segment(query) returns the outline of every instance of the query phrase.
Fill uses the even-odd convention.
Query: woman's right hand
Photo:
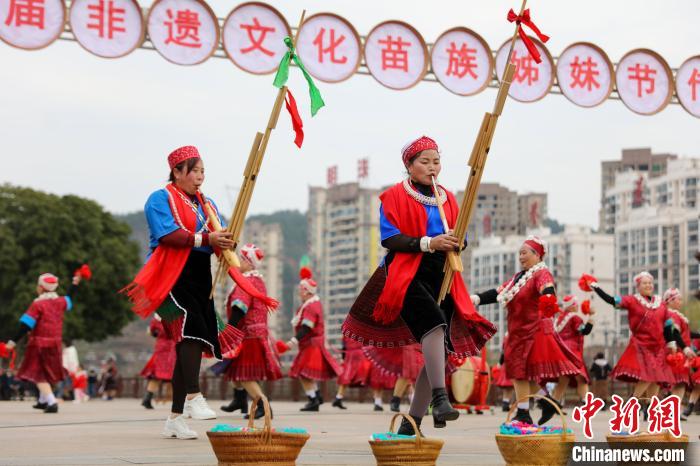
[[[450,234],[442,234],[431,238],[430,245],[430,249],[438,251],[452,251],[459,252],[461,247],[459,240],[454,236]]]
[[[225,231],[218,231],[209,233],[209,242],[212,247],[215,247],[223,250],[228,249],[232,249],[234,245],[234,242],[231,238],[233,233]]]

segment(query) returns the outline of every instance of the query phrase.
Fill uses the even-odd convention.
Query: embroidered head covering
[[[681,298],[681,293],[679,289],[677,288],[671,288],[667,290],[666,290],[663,295],[663,302],[668,303],[672,301],[677,298]]]
[[[546,255],[547,251],[547,246],[545,242],[540,238],[536,236],[531,235],[525,240],[523,244],[526,245],[542,258]]]
[[[200,154],[195,146],[184,146],[175,150],[169,154],[168,159],[168,163],[171,170],[175,168],[177,165],[186,160],[194,158],[201,158]]]
[[[643,271],[633,277],[633,280],[636,286],[639,286],[642,279],[644,278],[648,278],[652,280],[652,282],[654,281],[654,277],[647,271]]]
[[[421,137],[412,141],[405,145],[402,149],[402,159],[405,166],[408,166],[410,160],[417,154],[422,151],[431,149],[439,151],[438,145],[433,139],[426,136],[421,136]]]
[[[39,276],[37,283],[41,288],[49,292],[55,291],[58,287],[58,278],[54,275],[50,273],[44,273]]]
[[[254,244],[249,243],[240,248],[241,256],[247,261],[256,269],[259,267],[264,257],[264,252]]]
[[[312,278],[313,276],[311,269],[307,267],[302,267],[300,271],[300,282],[299,286],[307,291],[312,294],[317,294],[317,282]]]
[[[567,295],[563,298],[562,303],[562,308],[563,310],[567,310],[571,308],[575,308],[578,306],[578,302],[576,296],[574,295]]]

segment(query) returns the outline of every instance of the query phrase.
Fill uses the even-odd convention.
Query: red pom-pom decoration
[[[550,318],[554,316],[559,310],[556,296],[547,294],[539,297],[538,306],[539,313],[541,317]]]
[[[279,354],[283,354],[290,350],[289,346],[282,340],[277,340],[275,344],[276,349]]]
[[[683,367],[685,359],[684,355],[680,352],[676,352],[676,353],[667,354],[666,359],[670,366],[677,369]]]
[[[593,291],[591,287],[590,288],[590,283],[598,282],[597,281],[597,279],[593,276],[589,274],[584,273],[580,278],[578,283],[581,290],[585,292],[589,292]]]
[[[313,276],[312,270],[308,267],[302,267],[299,272],[300,279],[304,280],[305,279],[311,279]]]
[[[591,310],[591,304],[590,300],[584,300],[581,304],[581,312],[585,315],[589,315]]]
[[[73,275],[85,280],[88,281],[90,280],[92,276],[92,272],[88,264],[83,264],[82,266],[75,270],[74,274]]]
[[[8,350],[5,342],[0,342],[0,358],[8,358],[10,355],[10,350]]]

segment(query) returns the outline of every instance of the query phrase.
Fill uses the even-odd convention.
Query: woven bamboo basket
[[[423,436],[411,416],[403,413],[398,413],[393,416],[390,426],[390,432],[394,431],[395,423],[397,418],[402,417],[406,418],[412,425],[416,434],[415,439],[380,441],[369,441],[373,453],[376,460],[377,466],[434,466],[442,448],[444,441],[439,439],[431,439]]]
[[[252,432],[206,432],[218,461],[219,466],[295,466],[296,460],[305,444],[310,437],[308,433],[289,433],[272,431],[270,409],[267,397],[262,397],[265,412],[263,428]],[[260,398],[256,398],[251,404],[250,413],[254,413]],[[248,428],[254,428],[254,416],[251,415],[248,422]]]
[[[560,408],[549,399],[539,395],[530,395],[519,400],[510,409],[506,421],[509,422],[518,403],[533,398],[539,398],[553,404],[562,421],[562,435],[550,434],[512,435],[496,434],[495,438],[500,452],[508,466],[515,465],[521,466],[556,465],[564,466],[568,463],[575,438],[574,434],[566,434],[566,420]]]

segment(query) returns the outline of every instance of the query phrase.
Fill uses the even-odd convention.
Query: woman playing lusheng
[[[199,372],[203,352],[220,360],[223,354],[238,348],[243,337],[242,332],[219,319],[210,295],[212,285],[211,254],[218,250],[233,249],[234,243],[229,232],[214,231],[207,218],[207,211],[217,212],[216,206],[199,191],[204,179],[204,166],[197,149],[192,146],[184,146],[172,152],[168,157],[171,183],[151,194],[145,205],[145,212],[149,227],[151,253],[145,265],[130,284],[124,289],[133,303],[133,311],[145,318],[156,311],[162,319],[163,328],[170,338],[176,342],[176,362],[172,380],[173,394],[171,414],[166,421],[163,436],[170,438],[189,439],[198,437],[185,423],[185,416],[197,419],[213,419],[217,415],[208,406],[199,388]],[[230,268],[229,273],[239,285],[272,306],[277,303],[259,292],[236,270]]]
[[[434,195],[431,183],[441,172],[441,159],[436,142],[430,138],[423,136],[406,145],[401,154],[403,163],[408,172],[408,178],[381,193],[380,224],[382,245],[389,250],[383,263],[372,276],[356,300],[343,326],[344,335],[372,346],[389,347],[420,343],[425,361],[416,382],[414,395],[409,412],[419,426],[428,407],[432,403],[432,416],[435,427],[446,427],[446,422],[458,419],[459,413],[451,406],[445,386],[446,351],[454,352],[458,357],[477,355],[484,344],[496,331],[495,327],[475,311],[461,275],[456,274],[451,290],[442,303],[438,303],[447,251],[460,252],[463,242],[445,230],[439,213],[438,202],[443,205],[448,225],[454,225],[458,214],[458,205],[454,195],[438,186],[438,198]],[[404,419],[399,430],[400,434],[414,434],[413,427]]]
[[[551,317],[558,309],[555,293],[554,280],[543,260],[546,253],[546,245],[540,238],[531,236],[524,242],[519,251],[519,260],[522,270],[506,283],[497,289],[492,289],[471,297],[475,305],[499,303],[507,309],[508,337],[504,346],[504,356],[506,376],[513,381],[516,397],[519,401],[515,420],[533,424],[532,419],[529,413],[529,400],[523,400],[526,396],[536,393],[540,386],[548,382],[558,382],[556,388],[548,398],[554,403],[561,399],[569,382],[569,378],[583,374],[585,367],[554,330]],[[545,402],[542,406],[542,415],[537,424],[545,424],[556,412],[553,405]]]

